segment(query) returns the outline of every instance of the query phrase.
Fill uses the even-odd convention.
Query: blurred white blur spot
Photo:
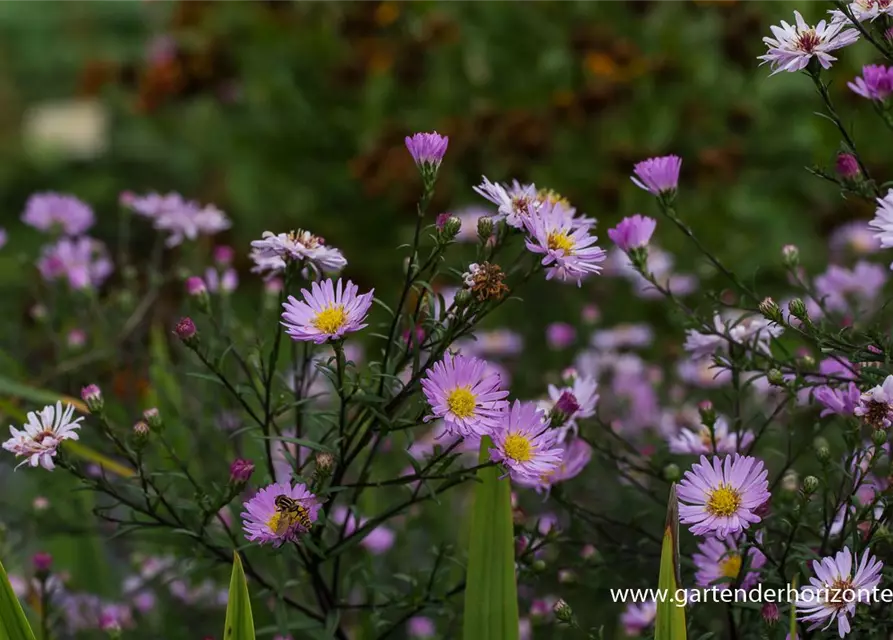
[[[108,140],[108,114],[105,108],[99,101],[90,99],[74,99],[70,100],[47,102],[30,107],[24,114],[22,128],[24,150],[29,155],[44,157],[48,155],[70,159],[91,159],[100,155],[105,151]]]

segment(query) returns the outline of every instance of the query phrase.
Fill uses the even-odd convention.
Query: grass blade
[[[658,587],[666,596],[662,602],[658,598],[655,626],[655,640],[687,640],[684,608],[669,600],[681,586],[678,544],[678,504],[675,483],[670,489],[666,522],[663,537]]]
[[[253,619],[247,583],[241,561],[238,553],[234,553],[234,560],[228,599],[224,633],[223,638],[227,640],[255,640],[255,635]]]
[[[477,472],[479,482],[475,485],[467,576],[463,633],[464,640],[519,640],[517,591],[515,567],[510,481],[500,478],[500,470],[495,466],[482,469]],[[489,460],[490,437],[481,439],[480,458],[481,464]]]
[[[36,640],[28,622],[20,603],[13,590],[2,564],[0,562],[0,637],[4,640]]]

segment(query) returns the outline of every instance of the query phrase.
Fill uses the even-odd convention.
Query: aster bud
[[[766,602],[761,609],[761,615],[764,621],[770,626],[772,626],[780,620],[780,614],[777,604],[770,602]]]
[[[254,471],[254,464],[249,460],[238,458],[231,463],[230,470],[230,483],[237,487],[245,485],[249,480]]]
[[[531,564],[531,568],[534,572],[539,573],[546,569],[546,565],[545,561],[541,559],[537,559]]]
[[[122,630],[119,622],[116,616],[110,613],[104,613],[100,615],[99,622],[99,626],[100,630],[105,631],[108,637],[116,640],[121,638],[121,632]]]
[[[779,307],[771,297],[766,297],[759,305],[759,310],[765,318],[778,324],[783,323],[783,316]]]
[[[782,256],[784,265],[790,268],[796,267],[799,263],[799,248],[795,245],[789,244],[782,247]]]
[[[593,544],[585,544],[581,550],[580,555],[581,558],[586,561],[594,559],[596,557],[597,551]]]
[[[573,612],[570,606],[563,599],[559,599],[555,604],[553,608],[553,612],[556,618],[560,623],[569,624],[573,623]]]
[[[49,553],[43,552],[37,552],[32,558],[32,563],[36,576],[40,579],[45,579],[49,574],[53,559]]]
[[[477,229],[478,237],[481,243],[484,244],[489,240],[493,233],[493,229],[494,227],[492,219],[488,216],[481,216],[477,222]]]
[[[830,457],[830,449],[828,441],[822,437],[816,437],[813,443],[817,459],[821,462],[826,462]]]
[[[798,363],[802,369],[810,370],[815,368],[816,362],[814,358],[811,355],[807,354],[798,358]]]
[[[219,245],[214,248],[213,253],[213,259],[216,264],[221,267],[227,267],[231,265],[235,255],[235,251],[231,246],[223,245]]]
[[[665,479],[669,482],[678,482],[681,478],[681,471],[678,465],[671,463],[664,467],[663,471],[663,475]]]
[[[550,412],[550,427],[557,428],[562,426],[578,411],[580,407],[576,398],[570,391],[564,391],[560,396]]]
[[[717,417],[713,404],[708,399],[698,404],[698,410],[701,421],[703,425],[709,428],[714,427]]]
[[[818,489],[819,485],[819,480],[815,476],[809,475],[804,478],[802,484],[802,489],[805,495],[810,495]]]
[[[319,488],[324,481],[331,475],[335,465],[336,460],[333,454],[326,452],[318,452],[315,457],[315,467],[313,481],[314,488]]]
[[[455,295],[454,301],[458,309],[459,308],[463,308],[467,306],[472,300],[472,294],[470,290],[466,289],[460,289]]]
[[[795,298],[789,302],[788,308],[791,314],[798,319],[805,321],[808,319],[808,313],[805,304],[801,298]]]
[[[187,317],[183,317],[177,324],[175,328],[175,333],[187,347],[194,348],[198,345],[198,333],[195,325],[191,318]]]
[[[143,413],[144,420],[153,431],[158,431],[162,429],[163,423],[159,410],[153,407],[145,410]]]
[[[185,287],[187,293],[196,303],[198,308],[203,312],[207,313],[210,309],[210,298],[205,284],[201,277],[191,276],[186,279]]]
[[[887,442],[888,434],[885,430],[875,430],[872,436],[873,443],[877,446],[883,446]]]
[[[781,371],[777,369],[770,369],[767,373],[767,379],[770,384],[774,386],[782,387],[786,386],[786,381],[785,383],[784,377]]]
[[[104,400],[100,389],[96,384],[91,384],[84,387],[81,392],[81,396],[91,413],[99,413],[103,410],[104,404]]]
[[[145,421],[139,421],[132,427],[132,435],[134,446],[139,449],[143,447],[148,441],[150,434],[150,427]]]
[[[853,154],[844,152],[838,154],[836,159],[835,168],[839,176],[845,180],[854,180],[859,176],[860,170],[858,162],[856,158]]]
[[[781,485],[782,489],[790,493],[792,493],[796,491],[799,485],[799,477],[796,471],[792,469],[789,469],[782,478]]]
[[[458,234],[461,228],[461,221],[457,216],[446,213],[438,215],[436,224],[438,231],[439,238],[443,243],[451,242]]]

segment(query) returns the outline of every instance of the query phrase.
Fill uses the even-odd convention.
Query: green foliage
[[[666,520],[662,542],[658,588],[667,594],[676,594],[681,587],[678,535],[678,505],[675,484],[670,486]],[[686,640],[685,608],[667,599],[657,602],[657,614],[655,624],[655,640]]]
[[[36,640],[22,608],[14,592],[2,563],[0,563],[0,640]]]
[[[255,636],[254,624],[247,582],[240,557],[238,553],[234,553],[232,573],[229,590],[224,633],[222,637],[226,640],[254,640]]]

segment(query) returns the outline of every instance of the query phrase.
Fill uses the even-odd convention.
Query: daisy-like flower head
[[[637,214],[633,216],[625,217],[615,228],[607,230],[608,236],[621,250],[627,252],[635,248],[641,248],[646,246],[656,228],[656,220],[652,218]]]
[[[548,388],[549,397],[553,404],[557,404],[563,395],[567,393],[571,394],[577,406],[576,410],[569,416],[566,426],[572,425],[578,419],[585,419],[595,415],[595,408],[599,398],[597,381],[592,377],[587,375],[575,375],[571,375],[567,386],[560,387],[550,384]]]
[[[27,421],[21,430],[10,427],[10,439],[1,444],[4,449],[13,453],[18,457],[26,457],[19,466],[26,463],[33,467],[40,466],[51,471],[54,467],[53,459],[56,455],[58,447],[64,440],[79,440],[77,432],[84,417],[73,419],[74,409],[73,405],[66,405],[64,411],[61,402],[57,401],[55,405],[48,405],[38,412],[29,412],[26,417]]]
[[[433,412],[426,419],[443,418],[447,434],[460,436],[477,435],[489,435],[498,424],[507,405],[505,399],[509,392],[502,389],[502,381],[499,375],[488,370],[488,363],[484,360],[457,355],[448,355],[430,368],[421,382],[422,390]]]
[[[752,524],[761,521],[754,511],[769,499],[767,473],[762,462],[755,458],[733,454],[723,458],[714,457],[711,464],[704,455],[685,474],[678,487],[680,521],[691,526],[690,531],[696,535],[715,534],[719,539],[746,529]]]
[[[620,618],[621,623],[627,636],[635,637],[652,626],[656,618],[657,608],[657,604],[654,600],[649,602],[635,603],[629,603]]]
[[[23,222],[41,231],[59,230],[66,235],[75,236],[87,231],[94,223],[94,213],[88,205],[75,197],[68,195],[53,193],[35,193],[28,199],[22,218]]]
[[[822,20],[814,28],[808,25],[799,12],[795,11],[795,26],[782,21],[780,26],[770,26],[774,38],[764,37],[763,42],[768,46],[768,52],[758,58],[764,63],[770,63],[773,70],[772,75],[781,71],[796,72],[805,68],[814,57],[823,68],[828,69],[836,59],[830,52],[852,44],[858,40],[860,33],[845,22],[833,22],[829,24]]]
[[[795,605],[801,613],[799,620],[813,623],[809,630],[820,628],[827,630],[836,620],[839,637],[844,638],[851,630],[849,619],[855,615],[856,603],[871,601],[871,591],[879,585],[883,564],[865,549],[857,567],[853,567],[855,558],[849,548],[845,547],[833,557],[829,556],[811,564],[816,575],[810,579],[810,584],[801,588]]]
[[[448,146],[449,137],[440,135],[436,131],[429,133],[419,133],[405,137],[405,144],[415,163],[424,177],[433,176],[439,168]]]
[[[857,22],[861,22],[873,20],[883,14],[890,14],[893,9],[893,2],[890,0],[855,0],[850,3],[848,8]],[[829,10],[832,17],[832,24],[840,23],[846,25],[850,24],[850,19],[843,11],[837,10]]]
[[[855,415],[863,418],[865,422],[877,429],[886,429],[890,427],[893,419],[893,375],[889,375],[882,384],[874,387],[861,395],[858,406],[854,410]]]
[[[862,70],[862,77],[858,76],[846,85],[855,93],[867,99],[878,101],[883,101],[893,93],[893,67],[886,67],[882,65],[865,65]]]
[[[515,180],[511,186],[490,182],[486,176],[482,176],[483,181],[481,185],[474,187],[476,192],[497,206],[497,215],[493,216],[494,221],[504,219],[508,225],[514,228],[522,228],[524,219],[538,206],[538,193],[535,184],[522,184]]]
[[[345,334],[357,331],[367,326],[364,321],[371,305],[374,289],[362,295],[357,295],[358,287],[348,280],[345,285],[340,278],[335,286],[330,278],[321,283],[311,282],[311,291],[301,290],[303,301],[298,301],[294,296],[289,296],[287,301],[283,303],[282,323],[293,340],[302,341],[311,341],[317,344],[342,338]]]
[[[555,469],[536,478],[523,476],[516,479],[519,484],[533,488],[538,492],[547,492],[555,485],[577,476],[584,469],[591,459],[592,449],[586,442],[577,438],[575,438],[558,446],[561,457],[561,462]]]
[[[549,420],[534,402],[522,402],[516,400],[513,405],[502,413],[499,423],[491,436],[495,446],[489,450],[491,460],[501,463],[508,471],[512,478],[520,481],[538,479],[559,467],[562,457],[562,449],[555,447],[555,432],[549,429]]]
[[[869,227],[875,231],[875,236],[880,242],[881,248],[889,248],[893,247],[893,189],[890,189],[884,197],[877,199],[878,207],[875,212],[875,216],[869,223]]]
[[[544,202],[537,210],[522,220],[528,235],[526,246],[531,252],[543,255],[542,264],[547,267],[546,276],[547,280],[557,277],[562,280],[575,280],[580,287],[583,277],[602,271],[598,263],[605,261],[606,253],[595,244],[597,237],[589,234],[590,224],[582,224],[575,218],[570,215],[560,202]]]
[[[55,244],[44,247],[41,257],[38,261],[37,266],[43,278],[49,282],[65,278],[72,289],[79,290],[101,286],[114,269],[103,242],[87,237],[78,238],[62,238]]]
[[[247,540],[262,544],[271,543],[277,547],[287,541],[295,541],[300,534],[306,533],[316,520],[321,504],[305,485],[300,483],[292,486],[290,482],[280,482],[265,487],[244,504],[245,511],[241,515]],[[287,499],[282,506],[277,506],[277,499],[281,495]]]
[[[695,578],[698,587],[710,587],[715,585],[719,589],[727,589],[739,579],[739,575],[746,561],[747,571],[744,577],[740,578],[739,587],[748,590],[755,586],[758,580],[758,570],[766,564],[766,556],[754,547],[748,549],[745,560],[742,550],[743,535],[731,535],[725,540],[714,538],[707,538],[698,544],[698,552],[692,556],[697,570]],[[761,541],[761,531],[756,536]],[[724,582],[716,582],[725,578]]]
[[[184,199],[180,194],[172,193],[164,195],[151,193],[144,196],[130,196],[122,203],[136,213],[152,220],[154,228],[169,233],[166,245],[170,247],[177,246],[185,240],[194,240],[201,235],[214,235],[230,227],[231,223],[224,213],[212,204],[203,207],[196,202]]]
[[[674,453],[702,455],[716,453],[731,454],[747,448],[753,442],[754,434],[750,431],[744,431],[741,435],[741,442],[739,447],[738,435],[729,431],[727,419],[719,415],[715,422],[712,436],[709,428],[702,424],[694,428],[684,426],[675,434],[668,438],[669,450]]]
[[[261,240],[252,241],[251,258],[257,266],[252,270],[266,272],[281,272],[287,263],[306,261],[319,272],[338,272],[348,264],[340,250],[327,246],[322,238],[304,230],[299,230],[288,233],[274,234],[268,231],[264,232]]]
[[[656,196],[673,193],[677,189],[682,160],[679,156],[673,155],[658,157],[653,157],[637,163],[634,167],[634,176],[630,178],[636,186]]]
[[[861,395],[855,383],[849,382],[845,386],[839,387],[833,387],[829,385],[824,385],[816,388],[813,393],[813,397],[823,408],[820,417],[824,417],[835,414],[844,416],[853,415],[860,404]]]

